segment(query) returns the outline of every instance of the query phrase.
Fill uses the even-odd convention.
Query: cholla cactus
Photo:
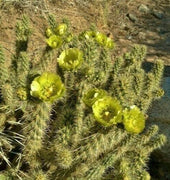
[[[34,63],[27,53],[27,49],[31,33],[28,23],[28,19],[24,16],[22,20],[17,24],[16,33],[17,37],[16,48],[16,53],[12,60],[11,66],[7,67],[5,58],[2,47],[0,47],[0,88],[1,92],[0,105],[0,166],[3,166],[0,176],[3,179],[44,180],[55,180],[86,179],[90,180],[111,179],[125,180],[126,179],[145,180],[150,178],[146,168],[150,153],[155,149],[159,148],[165,143],[166,139],[164,135],[158,133],[158,126],[154,126],[148,127],[146,119],[148,107],[152,101],[162,94],[159,87],[161,80],[163,69],[163,64],[160,60],[156,62],[151,72],[147,73],[142,69],[142,65],[146,52],[146,47],[135,45],[131,52],[127,53],[121,57],[112,60],[111,51],[114,46],[113,40],[100,32],[88,30],[77,36],[71,34],[69,23],[65,20],[61,24],[57,24],[53,16],[49,16],[49,26],[46,31],[46,47],[38,64]],[[52,63],[53,67],[49,68]]]

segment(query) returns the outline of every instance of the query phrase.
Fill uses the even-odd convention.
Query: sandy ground
[[[115,54],[121,54],[125,52],[134,44],[145,44],[148,48],[148,52],[146,61],[151,62],[158,58],[164,61],[165,65],[170,66],[170,0],[145,0],[143,3],[139,0],[127,0],[123,1],[115,0],[87,0],[83,1],[79,0],[72,0],[68,1],[62,0],[59,1],[55,0],[48,1],[42,0],[39,1],[33,0],[21,2],[13,0],[9,1],[5,0],[0,0],[0,44],[5,47],[7,56],[10,56],[15,50],[15,33],[14,29],[17,20],[21,19],[23,13],[28,15],[30,19],[30,23],[33,30],[33,34],[29,43],[29,53],[35,57],[36,53],[45,46],[45,39],[44,32],[47,27],[47,18],[50,13],[54,14],[59,23],[63,18],[67,18],[71,23],[73,33],[78,33],[89,28],[90,26],[95,25],[99,31],[103,32],[114,39],[116,45]]]

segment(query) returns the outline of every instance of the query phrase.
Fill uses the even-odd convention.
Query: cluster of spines
[[[4,52],[3,53],[3,49],[0,45],[0,78],[1,76],[0,81],[0,86],[2,89],[2,85],[6,82],[7,82],[9,77],[7,63],[5,59]]]
[[[163,63],[161,60],[157,60],[153,66],[152,70],[150,72],[146,73],[142,68],[142,63],[144,59],[146,52],[146,48],[143,46],[141,46],[135,45],[131,52],[127,53],[122,57],[117,59],[114,64],[112,74],[110,78],[113,82],[108,81],[108,84],[112,84],[109,88],[110,93],[114,96],[118,98],[125,107],[133,105],[137,105],[142,111],[146,113],[152,101],[157,98],[164,94],[163,93],[159,88],[161,80],[163,73]]]
[[[31,33],[31,30],[29,26],[29,20],[27,16],[25,14],[22,18],[22,21],[18,22],[17,21],[16,28],[16,38],[17,36],[16,45],[16,52],[17,56],[19,52],[20,53],[22,51],[26,51],[28,46],[28,40]]]
[[[25,127],[23,130],[24,135],[25,133],[26,139],[24,145],[25,145],[23,153],[24,157],[24,158],[30,165],[30,166],[34,168],[34,167],[39,166],[39,165],[36,159],[37,159],[37,152],[42,148],[43,144],[42,145],[44,134],[45,134],[45,130],[47,127],[47,122],[49,119],[50,111],[49,113],[50,109],[49,105],[48,105],[44,103],[40,103],[40,104],[35,105],[31,108],[35,108],[35,111],[34,111],[31,116],[31,112],[29,112],[29,109],[26,109],[28,114],[25,113],[25,117],[27,117],[27,122],[28,120],[30,121]]]
[[[125,178],[128,174],[129,178],[135,177],[133,178],[136,179],[140,179],[138,178],[144,174],[145,174],[146,170],[145,168],[148,156],[153,150],[158,148],[163,144],[165,143],[165,136],[162,135],[156,136],[158,128],[157,126],[152,126],[149,130],[144,133],[142,137],[136,136],[129,136],[128,138],[124,138],[123,141],[118,142],[121,143],[115,148],[113,152],[107,153],[104,158],[99,160],[93,164],[91,163],[90,169],[86,173],[85,177],[91,179],[96,178],[100,179],[104,178],[104,176],[108,177],[112,174],[112,178],[120,177]],[[113,169],[114,172],[113,175],[111,169],[109,171],[105,171],[110,168],[114,168]],[[136,146],[134,148],[134,142]],[[148,149],[146,151],[146,148],[150,148]],[[126,163],[126,165],[123,164]],[[143,142],[141,141],[144,140]]]
[[[22,51],[24,52],[20,52],[19,56],[17,60],[17,73],[16,71],[17,75],[18,83],[19,87],[24,87],[26,88],[28,83],[28,79],[27,79],[30,67],[30,61],[28,56],[26,52]]]
[[[103,89],[106,85],[106,81],[107,82],[110,75],[110,72],[112,68],[113,63],[110,57],[111,54],[110,53],[106,48],[101,48],[94,40],[88,39],[89,40],[85,40],[85,42],[82,46],[82,48],[84,52],[84,56],[85,62],[84,67],[85,65],[84,71],[86,71],[86,76],[85,76],[90,84],[93,84],[93,86],[100,87],[100,88],[103,87]],[[90,67],[89,65],[90,63]]]

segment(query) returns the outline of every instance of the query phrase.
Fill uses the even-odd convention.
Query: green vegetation
[[[158,60],[151,71],[147,73],[142,69],[142,65],[146,52],[146,47],[135,45],[131,51],[113,60],[111,55],[113,46],[113,40],[101,33],[96,31],[93,33],[82,33],[78,36],[72,35],[69,24],[65,21],[58,25],[53,16],[49,16],[49,26],[46,31],[47,45],[40,59],[39,63],[34,63],[34,59],[30,59],[27,50],[31,35],[31,31],[28,18],[24,15],[22,21],[17,23],[16,28],[16,52],[12,59],[11,66],[7,68],[7,62],[1,46],[0,49],[0,88],[1,92],[0,103],[0,165],[1,167],[0,178],[12,180],[18,179],[29,180],[56,180],[87,179],[91,180],[110,179],[129,180],[133,179],[138,180],[149,180],[150,176],[147,170],[147,163],[151,152],[156,149],[161,147],[166,141],[166,137],[158,132],[158,127],[155,125],[148,127],[145,123],[147,110],[150,104],[153,100],[158,98],[158,93],[163,71],[163,65],[162,61]],[[92,32],[91,29],[86,32]]]

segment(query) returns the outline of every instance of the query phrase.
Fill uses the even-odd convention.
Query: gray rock
[[[163,97],[167,98],[165,97],[170,98],[170,77],[166,77],[165,76],[164,81],[162,86],[165,92],[165,96]],[[169,116],[170,118],[170,113]],[[170,103],[170,102],[169,101],[169,103]],[[170,111],[170,108],[169,109]]]
[[[146,33],[142,32],[139,32],[138,36],[140,40],[142,40],[146,39]]]
[[[127,15],[129,19],[133,22],[136,22],[137,21],[137,17],[133,14],[130,13]]]
[[[157,124],[159,127],[159,133],[166,135],[167,139],[167,143],[160,149],[155,150],[152,154],[151,159],[152,157],[152,163],[150,167],[150,169],[152,172],[152,173],[156,179],[154,180],[169,180],[170,178],[170,132],[170,77],[165,77],[163,83],[162,88],[164,89],[165,93],[164,97],[163,97],[158,101],[153,103],[153,104],[148,113],[149,117],[148,123],[151,124]]]
[[[170,37],[167,37],[165,43],[167,46],[170,46]]]
[[[141,4],[138,9],[139,9],[140,12],[145,13],[149,13],[150,11],[150,10],[146,5],[142,4]]]
[[[157,18],[160,19],[162,19],[164,16],[163,12],[155,10],[151,13]]]
[[[166,163],[170,164],[170,77],[165,77],[163,82],[163,86],[162,86],[165,92],[165,95],[158,101],[153,103],[152,107],[150,109],[148,115],[149,113],[149,118],[150,124],[156,124],[159,126],[160,132],[161,133],[163,133],[167,138],[167,143],[158,151],[157,152],[161,154],[163,159],[164,163]]]

